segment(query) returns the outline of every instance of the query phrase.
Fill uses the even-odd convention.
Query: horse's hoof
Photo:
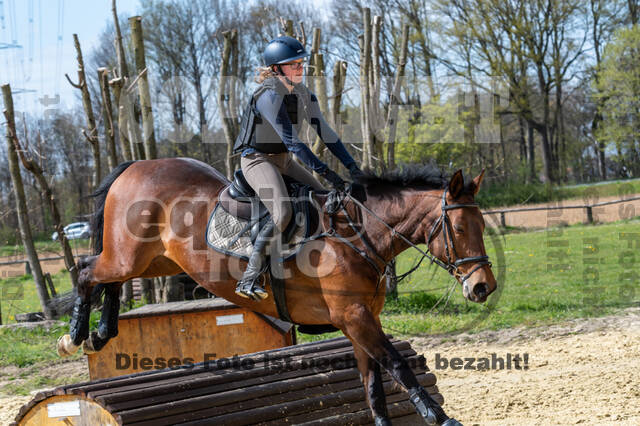
[[[392,426],[392,424],[389,418],[387,417],[375,417],[374,422],[375,426]]]
[[[58,339],[57,344],[57,352],[60,357],[67,357],[72,355],[78,351],[80,345],[75,345],[72,340],[69,334],[65,334]]]
[[[451,418],[447,420],[440,426],[463,426],[461,423],[456,420],[452,418]]]
[[[83,353],[86,355],[96,353],[99,351],[94,348],[93,343],[91,337],[84,341],[83,340],[82,347]]]

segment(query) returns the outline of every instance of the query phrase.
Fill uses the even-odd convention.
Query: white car
[[[75,222],[77,223],[72,223],[64,227],[64,232],[68,240],[75,239],[86,239],[90,238],[91,232],[90,226],[89,222]],[[54,232],[52,235],[52,240],[58,240],[58,233]]]

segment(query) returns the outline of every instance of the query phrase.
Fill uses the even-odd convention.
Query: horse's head
[[[435,210],[435,214],[439,216],[425,230],[425,239],[431,252],[456,278],[463,285],[463,295],[470,301],[481,303],[496,289],[497,283],[484,247],[483,236],[485,225],[482,214],[474,199],[479,189],[484,174],[484,170],[465,187],[462,173],[459,169],[451,178],[447,188],[443,192],[439,205]]]

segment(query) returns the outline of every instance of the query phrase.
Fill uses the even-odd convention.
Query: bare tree
[[[1,86],[5,106],[4,115],[7,121],[7,132],[6,137],[9,168],[12,180],[14,193],[16,198],[16,207],[21,237],[35,283],[37,292],[44,315],[46,319],[52,319],[54,314],[48,304],[48,294],[43,274],[33,240],[32,236],[30,223],[27,211],[26,200],[20,169],[15,140],[17,139],[12,94],[10,85],[6,84]]]
[[[83,135],[90,144],[92,149],[94,162],[94,171],[92,184],[92,188],[97,188],[101,179],[100,151],[98,135],[91,101],[91,96],[89,92],[85,71],[85,67],[79,40],[77,34],[73,34],[75,48],[76,48],[78,67],[78,83],[73,83],[67,73],[65,76],[70,84],[81,91],[83,104],[87,122],[87,129],[82,131]]]
[[[64,256],[65,265],[70,274],[73,287],[77,286],[78,273],[70,244],[64,232],[64,226],[57,201],[54,196],[52,189],[47,179],[41,166],[33,158],[31,152],[27,149],[22,147],[18,138],[14,137],[12,140],[14,147],[25,169],[29,171],[34,176],[43,195],[46,200],[58,237]],[[26,146],[29,146],[26,122],[24,136]],[[41,139],[40,132],[37,139]]]

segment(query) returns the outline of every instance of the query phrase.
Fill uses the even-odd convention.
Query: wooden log
[[[72,393],[80,395],[85,395],[89,393],[104,389],[108,390],[120,386],[128,386],[155,382],[159,380],[185,377],[205,371],[213,371],[218,370],[215,364],[198,363],[192,367],[182,367],[174,369],[158,371],[151,371],[106,379],[101,380],[97,382],[87,382],[64,386],[56,389],[56,394],[61,394]],[[238,357],[241,362],[244,358],[260,356],[268,352],[270,359],[275,360],[281,359],[286,356],[296,356],[310,353],[314,353],[320,350],[329,350],[337,348],[351,346],[351,342],[347,339],[342,337],[326,340],[322,343],[310,343],[293,346],[275,350],[265,351],[244,355]]]
[[[227,398],[231,397],[233,401],[239,401],[245,397],[249,398],[258,397],[262,391],[267,395],[293,389],[297,386],[301,389],[312,386],[315,377],[321,377],[325,380],[335,381],[351,379],[358,379],[359,375],[354,362],[349,364],[350,369],[332,369],[330,365],[324,368],[311,368],[280,372],[275,372],[264,369],[254,368],[255,374],[247,374],[235,380],[229,380],[226,375],[242,376],[234,372],[228,373],[223,376],[216,376],[200,378],[179,383],[174,383],[96,397],[90,393],[89,396],[115,411],[120,411],[143,405],[139,401],[144,401],[144,405],[157,405],[165,402],[183,400],[204,395],[213,394],[220,396],[223,391]],[[224,404],[216,403],[218,399],[211,399],[211,406]],[[419,362],[416,356],[406,358],[414,362]],[[252,391],[249,395],[243,390],[251,387]],[[435,376],[428,376],[432,379],[435,385]],[[346,373],[346,378],[341,376]],[[236,396],[233,392],[239,392]]]
[[[188,368],[143,373],[91,383],[63,386],[55,390],[38,393],[30,403],[22,407],[16,421],[32,415],[33,409],[55,398],[87,401],[116,423],[137,425],[202,424],[246,425],[313,424],[327,425],[358,424],[371,424],[371,415],[356,365],[350,340],[344,338],[336,339],[244,355],[236,359],[254,359],[258,361],[248,370],[235,369],[214,364],[205,369],[204,363]],[[390,418],[405,422],[421,422],[405,391],[395,384],[387,372],[382,374],[382,385],[385,392]],[[418,381],[436,401],[442,404],[442,398],[435,383],[437,378],[426,368],[424,356],[416,354],[407,341],[391,340],[394,346],[412,367]],[[271,363],[264,360],[266,354],[270,360],[289,360],[274,371]],[[315,361],[314,367],[305,363]]]
[[[169,377],[158,372],[153,381],[145,381],[135,382],[127,381],[122,384],[112,384],[105,388],[86,391],[87,387],[82,387],[80,392],[76,389],[71,390],[76,393],[96,398],[106,395],[114,395],[111,399],[103,400],[108,403],[123,401],[137,396],[141,398],[155,394],[157,390],[167,386],[166,390],[182,388],[189,389],[194,387],[221,384],[228,384],[258,377],[273,375],[274,370],[281,369],[276,363],[282,365],[282,361],[287,355],[282,356],[266,351],[256,354],[252,357],[238,357],[238,365],[242,365],[245,360],[253,358],[259,360],[251,369],[244,370],[236,368],[218,369],[215,361],[211,363],[209,368],[202,368],[204,363],[197,364],[191,369]],[[331,359],[338,356],[345,356],[346,361],[353,359],[351,346],[341,348],[312,351],[315,365],[329,364]],[[287,370],[299,371],[305,367],[303,361],[309,366],[309,353],[288,357]],[[399,342],[395,347],[400,351],[406,350],[409,342]],[[270,356],[267,364],[263,361],[265,355]],[[199,369],[196,373],[190,375],[192,369]]]

